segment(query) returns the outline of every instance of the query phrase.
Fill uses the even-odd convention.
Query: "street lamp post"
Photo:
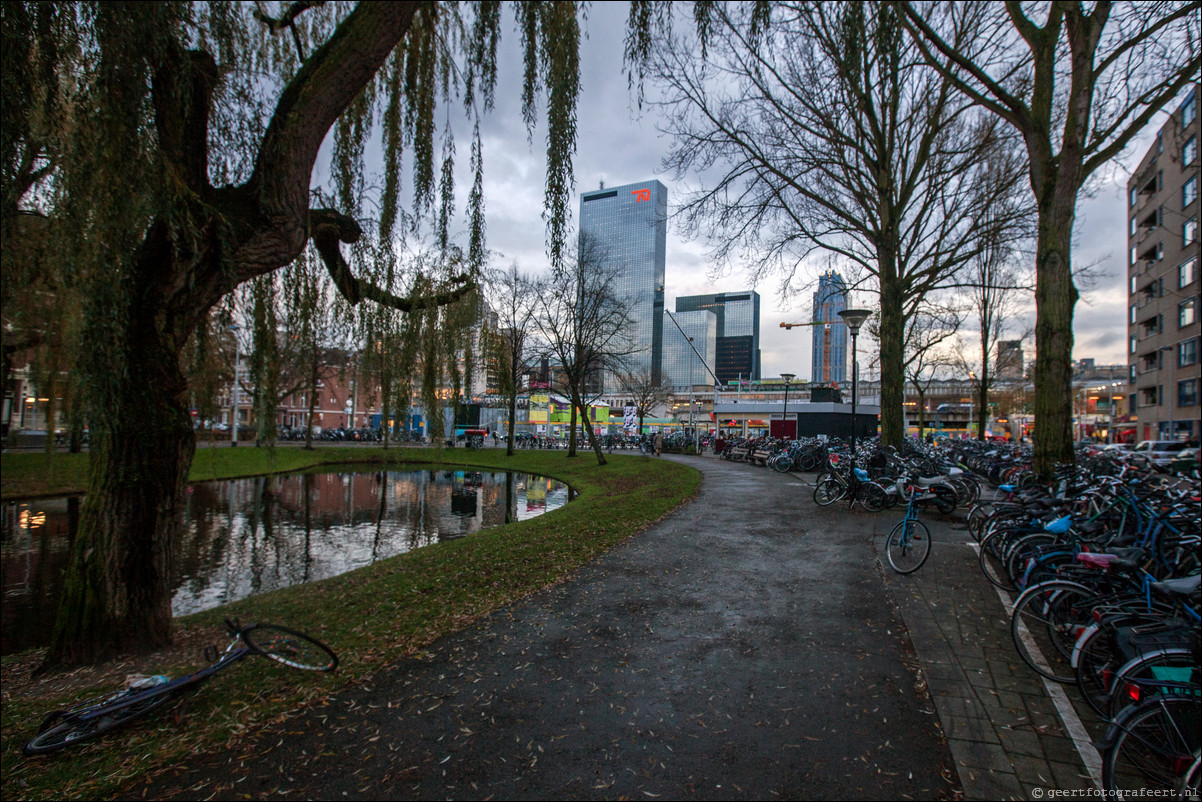
[[[694,364],[695,349],[693,345],[694,341],[694,337],[687,337],[690,346],[689,361],[690,384],[689,387],[689,421],[690,435],[689,442],[695,447],[694,408],[694,374],[693,370]]]
[[[974,411],[977,398],[977,393],[975,389],[977,378],[974,371],[970,371],[970,394],[968,432],[968,439],[973,439],[972,427],[974,415]],[[984,422],[982,420],[982,430],[984,426]]]
[[[240,351],[238,339],[238,332],[241,327],[237,324],[232,324],[227,328],[234,333],[235,367],[231,398],[232,409],[231,434],[231,447],[236,447],[238,443],[238,417],[240,393],[239,386],[240,360]]]
[[[782,434],[784,438],[788,438],[787,429],[787,407],[789,390],[790,384],[795,375],[791,373],[782,373],[781,376],[785,382],[784,408],[782,426]]]
[[[1114,391],[1116,387],[1120,386],[1124,383],[1117,381],[1110,382],[1110,392],[1108,404],[1108,416],[1107,443],[1110,444],[1114,442],[1114,410],[1113,406],[1114,400]]]
[[[855,309],[844,309],[838,313],[844,320],[852,336],[852,365],[853,371],[852,394],[851,459],[850,465],[853,482],[855,475],[856,443],[856,424],[858,385],[858,364],[856,342],[859,329],[871,314],[871,310]]]

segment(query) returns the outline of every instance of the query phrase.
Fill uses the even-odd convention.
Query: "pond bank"
[[[372,461],[372,450],[381,464],[419,463],[524,470],[559,478],[581,491],[577,501],[548,515],[412,552],[333,579],[261,595],[179,620],[177,641],[193,646],[184,653],[162,653],[34,682],[29,675],[39,656],[31,652],[5,659],[2,754],[4,798],[106,797],[132,777],[177,763],[193,752],[230,739],[335,691],[343,683],[365,680],[386,664],[418,653],[426,645],[501,606],[558,582],[589,560],[662,517],[695,492],[701,477],[691,467],[647,458],[616,455],[602,468],[588,452],[569,460],[563,452],[520,452],[510,459],[498,448],[484,451],[323,447],[310,452],[295,448],[276,449],[273,464],[260,449],[200,449],[190,479],[199,480],[304,468],[311,464]],[[198,647],[218,641],[222,616],[238,616],[245,622],[272,621],[303,630],[335,647],[343,661],[336,678],[291,677],[255,662],[239,667],[236,682],[216,680],[189,701],[176,723],[169,714],[50,760],[28,760],[19,751],[46,710],[91,691],[105,690],[129,672],[180,674],[199,665]],[[9,482],[10,456],[44,460],[44,455],[3,455],[5,485]]]

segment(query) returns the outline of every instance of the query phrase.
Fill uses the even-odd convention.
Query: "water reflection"
[[[360,471],[349,469],[339,473],[312,473],[200,483],[189,486],[182,538],[176,550],[173,613],[184,615],[266,591],[334,576],[434,542],[467,536],[483,528],[529,518],[565,504],[574,493],[560,481],[523,473],[450,470]],[[3,565],[4,604],[0,620],[0,651],[6,654],[45,642],[51,628],[79,512],[80,497],[4,503],[0,555]]]

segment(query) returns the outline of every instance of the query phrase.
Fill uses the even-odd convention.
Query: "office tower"
[[[662,376],[664,383],[674,388],[680,388],[692,385],[712,385],[714,379],[710,372],[714,369],[717,347],[717,316],[710,310],[675,312],[675,324],[670,315],[665,313],[663,324],[663,349]],[[690,347],[689,338],[693,341]]]
[[[653,180],[606,189],[603,183],[600,190],[581,194],[580,229],[583,235],[593,237],[601,249],[607,264],[618,269],[618,291],[628,304],[633,327],[632,340],[639,352],[630,360],[630,371],[635,374],[648,370],[653,377],[660,377],[662,357],[666,238],[667,189],[659,182]],[[618,391],[616,377],[606,376],[605,392]]]
[[[1196,83],[1156,136],[1156,141],[1127,182],[1129,226],[1128,334],[1129,410],[1138,417],[1136,439],[1199,439],[1199,235],[1198,87]]]
[[[831,270],[819,276],[819,285],[814,294],[812,321],[817,325],[813,326],[812,366],[812,382],[822,384],[833,382],[840,383],[848,380],[847,367],[847,328],[838,313],[846,308],[847,298],[846,284],[840,275]]]
[[[1024,358],[1021,340],[998,341],[995,371],[996,378],[1000,380],[1021,380],[1024,376]]]
[[[717,331],[715,362],[711,365],[723,385],[741,379],[760,379],[760,296],[754,291],[733,292],[679,297],[676,301],[676,314],[704,310],[710,311],[715,315]]]

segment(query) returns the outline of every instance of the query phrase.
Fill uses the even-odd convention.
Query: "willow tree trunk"
[[[1034,401],[1035,429],[1034,469],[1045,480],[1052,478],[1057,463],[1072,463],[1074,459],[1072,432],[1072,362],[1074,306],[1079,296],[1071,272],[1071,242],[1075,211],[1076,189],[1070,194],[1058,188],[1046,198],[1040,198],[1037,247],[1036,320],[1036,360],[1034,374],[1035,397]]]
[[[127,651],[151,648],[171,643],[171,589],[174,549],[180,533],[186,481],[196,447],[190,418],[186,379],[180,367],[179,340],[165,323],[162,307],[149,299],[131,302],[126,310],[131,318],[120,346],[128,350],[123,362],[130,374],[110,384],[109,397],[93,411],[90,472],[81,526],[73,546],[72,561],[83,569],[68,572],[45,666],[97,663]]]
[[[880,338],[881,388],[880,407],[882,444],[899,448],[905,434],[905,426],[903,409],[905,376],[904,367],[904,349],[905,323],[902,307],[902,290],[896,277],[896,269],[882,263],[880,274]]]

